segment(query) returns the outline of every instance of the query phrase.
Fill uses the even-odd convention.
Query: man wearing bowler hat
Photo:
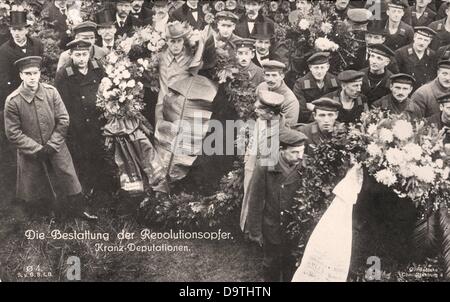
[[[101,38],[96,45],[101,47],[109,53],[110,52],[115,49],[115,36],[117,29],[114,23],[114,19],[113,15],[111,11],[106,9],[103,9],[95,14],[96,21],[98,33]]]
[[[427,27],[416,27],[415,30],[414,40],[413,44],[405,46],[396,51],[396,56],[400,72],[412,75],[416,80],[414,89],[416,89],[432,80],[436,77],[437,69],[437,63],[438,59],[436,53],[431,49],[429,47],[436,34],[436,32]]]
[[[42,58],[38,56],[30,56],[16,60],[15,65],[20,72],[20,76],[23,82],[16,90],[7,97],[4,114],[7,139],[17,148],[17,198],[25,202],[25,208],[31,215],[35,209],[48,215],[52,209],[52,200],[56,203],[55,207],[61,211],[69,208],[77,217],[94,218],[82,210],[83,203],[82,189],[73,165],[71,155],[65,141],[66,136],[69,125],[69,116],[58,92],[54,87],[40,82],[40,70],[42,62]]]
[[[75,40],[83,40],[91,44],[90,54],[91,58],[93,58],[100,62],[101,62],[104,57],[108,54],[108,51],[99,46],[95,45],[96,39],[97,25],[93,22],[89,21],[85,21],[75,26],[73,30],[75,35]],[[70,63],[71,56],[70,54],[70,50],[65,50],[60,56],[58,63],[57,70],[61,69],[65,65]]]
[[[389,66],[391,58],[396,55],[393,51],[383,44],[377,44],[369,46],[369,67],[362,70],[364,76],[362,90],[362,94],[366,96],[369,106],[376,100],[390,93],[389,86],[389,79],[392,74],[387,68]]]
[[[300,110],[299,123],[305,123],[310,122],[312,117],[311,114],[313,110],[311,103],[321,97],[338,89],[339,87],[337,78],[332,74],[328,72],[330,67],[329,58],[330,54],[326,52],[317,52],[307,59],[307,63],[310,71],[303,77],[297,80],[294,86],[293,91],[297,98],[300,104]]]
[[[394,114],[400,114],[404,113],[408,115],[410,119],[421,118],[421,113],[420,109],[416,104],[411,101],[410,96],[413,90],[415,79],[414,77],[408,74],[399,73],[401,74],[395,74],[390,77],[390,86],[391,94],[387,95],[373,103],[372,107],[376,108],[380,108],[385,111],[388,111]]]

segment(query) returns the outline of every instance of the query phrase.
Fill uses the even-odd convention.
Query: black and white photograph
[[[194,0],[165,1],[151,0],[0,0],[0,282],[7,282],[231,282],[263,284],[258,287],[224,287],[222,291],[197,290],[187,287],[176,292],[179,297],[271,296],[270,283],[339,282],[450,282],[450,0],[228,0],[216,1]]]

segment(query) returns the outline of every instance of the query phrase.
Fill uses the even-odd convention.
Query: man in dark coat
[[[413,90],[415,78],[408,74],[397,74],[390,77],[390,86],[391,94],[387,95],[373,103],[372,107],[376,108],[380,108],[385,111],[389,111],[394,114],[400,114],[404,113],[408,115],[412,119],[421,118],[421,113],[420,109],[416,104],[411,101],[410,96]]]
[[[121,0],[116,2],[116,20],[115,24],[117,29],[116,38],[121,37],[125,35],[130,38],[134,33],[134,27],[140,27],[144,25],[143,22],[131,15],[132,6],[131,5],[131,0],[125,1],[127,0]]]
[[[131,2],[132,6],[131,15],[142,22],[142,24],[147,25],[152,24],[152,19],[154,14],[152,10],[144,6],[144,0],[135,0]]]
[[[105,170],[105,155],[103,151],[103,141],[101,133],[101,125],[98,112],[96,106],[98,88],[105,74],[104,70],[97,61],[90,59],[90,43],[80,40],[74,40],[67,45],[70,51],[71,60],[69,64],[59,70],[56,76],[55,85],[59,92],[71,118],[71,121],[68,133],[68,145],[73,157],[75,165],[81,182],[86,193],[91,193],[95,190],[100,189],[100,184],[108,178],[104,176]],[[109,189],[104,186],[103,189]]]
[[[199,0],[186,0],[186,3],[174,11],[172,13],[169,22],[175,21],[186,22],[191,25],[195,29],[202,30],[207,24],[205,20],[205,15],[202,9],[201,5],[199,5]]]
[[[386,13],[389,17],[386,24],[387,36],[385,44],[391,49],[395,51],[400,48],[413,42],[414,31],[412,27],[404,22],[402,18],[408,5],[405,0],[393,0],[388,4],[388,8]]]
[[[255,33],[255,29],[257,24],[266,22],[271,23],[275,26],[273,21],[269,18],[262,15],[260,11],[263,5],[263,1],[257,0],[247,0],[244,1],[246,13],[241,19],[236,26],[235,33],[239,36],[243,38],[249,38]]]
[[[444,128],[446,128],[450,130],[450,94],[445,94],[438,98],[437,101],[439,104],[440,111],[433,115],[427,118],[427,123],[430,125],[434,125],[440,130]],[[450,136],[450,132],[448,135],[446,132],[446,136],[447,142],[445,143],[449,143],[448,137]]]
[[[419,26],[427,26],[431,24],[431,23],[435,21],[437,14],[436,12],[431,9],[428,5],[433,1],[431,0],[417,0],[415,5],[408,8],[407,11],[411,16],[411,21],[410,25],[414,27]]]
[[[251,38],[255,40],[255,45],[256,53],[255,57],[253,61],[256,65],[262,67],[262,61],[267,59],[272,60],[276,60],[281,62],[288,66],[290,58],[289,49],[286,44],[282,42],[278,42],[274,41],[275,29],[275,24],[272,22],[259,22],[255,24],[255,26]]]
[[[446,46],[450,44],[450,30],[448,30],[450,25],[450,18],[448,17],[450,13],[450,2],[449,2],[442,4],[447,8],[445,9],[446,17],[444,18],[431,23],[428,27],[437,32],[437,34],[434,40],[433,40],[431,48],[435,50],[439,49],[439,47]]]
[[[414,89],[416,89],[425,84],[431,81],[436,77],[437,69],[437,57],[435,52],[429,48],[433,38],[437,34],[433,30],[427,27],[415,27],[414,43],[404,47],[396,51],[397,62],[398,62],[400,72],[403,73],[409,74],[416,78]]]
[[[44,7],[41,13],[42,19],[49,24],[58,33],[60,44],[59,42],[60,49],[65,49],[66,45],[70,40],[70,37],[68,33],[69,28],[67,23],[68,15],[68,11],[70,6],[74,4],[73,0],[70,1],[66,0],[56,0],[52,1],[48,1]]]

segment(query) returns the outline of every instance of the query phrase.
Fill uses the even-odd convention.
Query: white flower
[[[323,22],[325,23],[322,23],[321,27],[321,31],[325,33],[325,34],[329,34],[332,30],[333,28],[332,24],[328,22]]]
[[[122,74],[123,79],[129,79],[131,76],[130,72],[128,70],[124,70],[122,73]]]
[[[159,39],[156,45],[158,48],[158,50],[160,50],[166,45],[166,41],[165,40],[161,38],[160,41]]]
[[[400,149],[396,148],[391,148],[386,151],[386,159],[391,165],[395,165],[399,166],[405,163],[405,154]]]
[[[443,179],[448,179],[450,172],[450,168],[448,167],[447,167],[442,171],[442,175]]]
[[[116,77],[116,78],[113,79],[113,83],[116,85],[119,85],[121,81],[120,79]]]
[[[106,77],[104,77],[101,82],[101,84],[104,88],[105,89],[107,90],[111,88],[113,84],[110,78]]]
[[[131,80],[127,82],[127,87],[132,88],[134,88],[136,85],[136,83],[134,79]]]
[[[377,125],[373,124],[372,125],[371,123],[367,129],[367,134],[371,136],[376,133],[377,129]]]
[[[399,170],[399,174],[405,178],[409,178],[413,176],[414,176],[414,172],[417,167],[417,166],[409,164],[405,164],[405,165],[400,166]]]
[[[107,58],[108,62],[112,64],[116,64],[119,58],[117,54],[114,52],[110,52],[112,53],[108,54]]]
[[[393,136],[393,132],[390,130],[386,128],[382,128],[379,133],[379,137],[383,142],[390,143],[392,142],[394,138]]]
[[[435,161],[437,167],[441,169],[443,168],[444,163],[442,159],[437,159],[436,162]]]
[[[404,148],[404,152],[407,160],[420,160],[423,152],[422,148],[418,145],[414,143],[408,143]]]
[[[382,155],[382,151],[381,149],[376,143],[372,142],[372,143],[368,145],[367,150],[369,154],[373,157],[381,156]]]
[[[405,120],[398,120],[394,125],[393,130],[393,134],[399,139],[403,141],[408,139],[412,137],[414,133],[413,132],[413,128],[412,124]]]
[[[307,30],[310,26],[310,25],[309,21],[305,19],[301,19],[299,22],[298,26],[299,26],[301,30]]]
[[[327,38],[320,37],[315,40],[315,47],[320,50],[323,51],[335,51],[339,49],[339,45],[338,45],[332,41],[331,41]]]
[[[385,169],[378,171],[375,175],[376,181],[389,187],[390,187],[396,183],[397,182],[397,178],[393,172],[391,170],[387,169]]]
[[[418,167],[414,169],[414,173],[417,178],[422,181],[428,183],[433,183],[436,175],[432,167],[427,165],[427,166]]]
[[[124,90],[125,90],[127,86],[127,82],[123,81],[121,83],[120,81],[119,88],[119,89]]]

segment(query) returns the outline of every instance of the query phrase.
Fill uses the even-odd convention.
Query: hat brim
[[[16,24],[12,25],[12,24],[8,27],[13,28],[17,29],[15,28],[22,28],[31,26],[27,23],[22,23],[20,24]]]

